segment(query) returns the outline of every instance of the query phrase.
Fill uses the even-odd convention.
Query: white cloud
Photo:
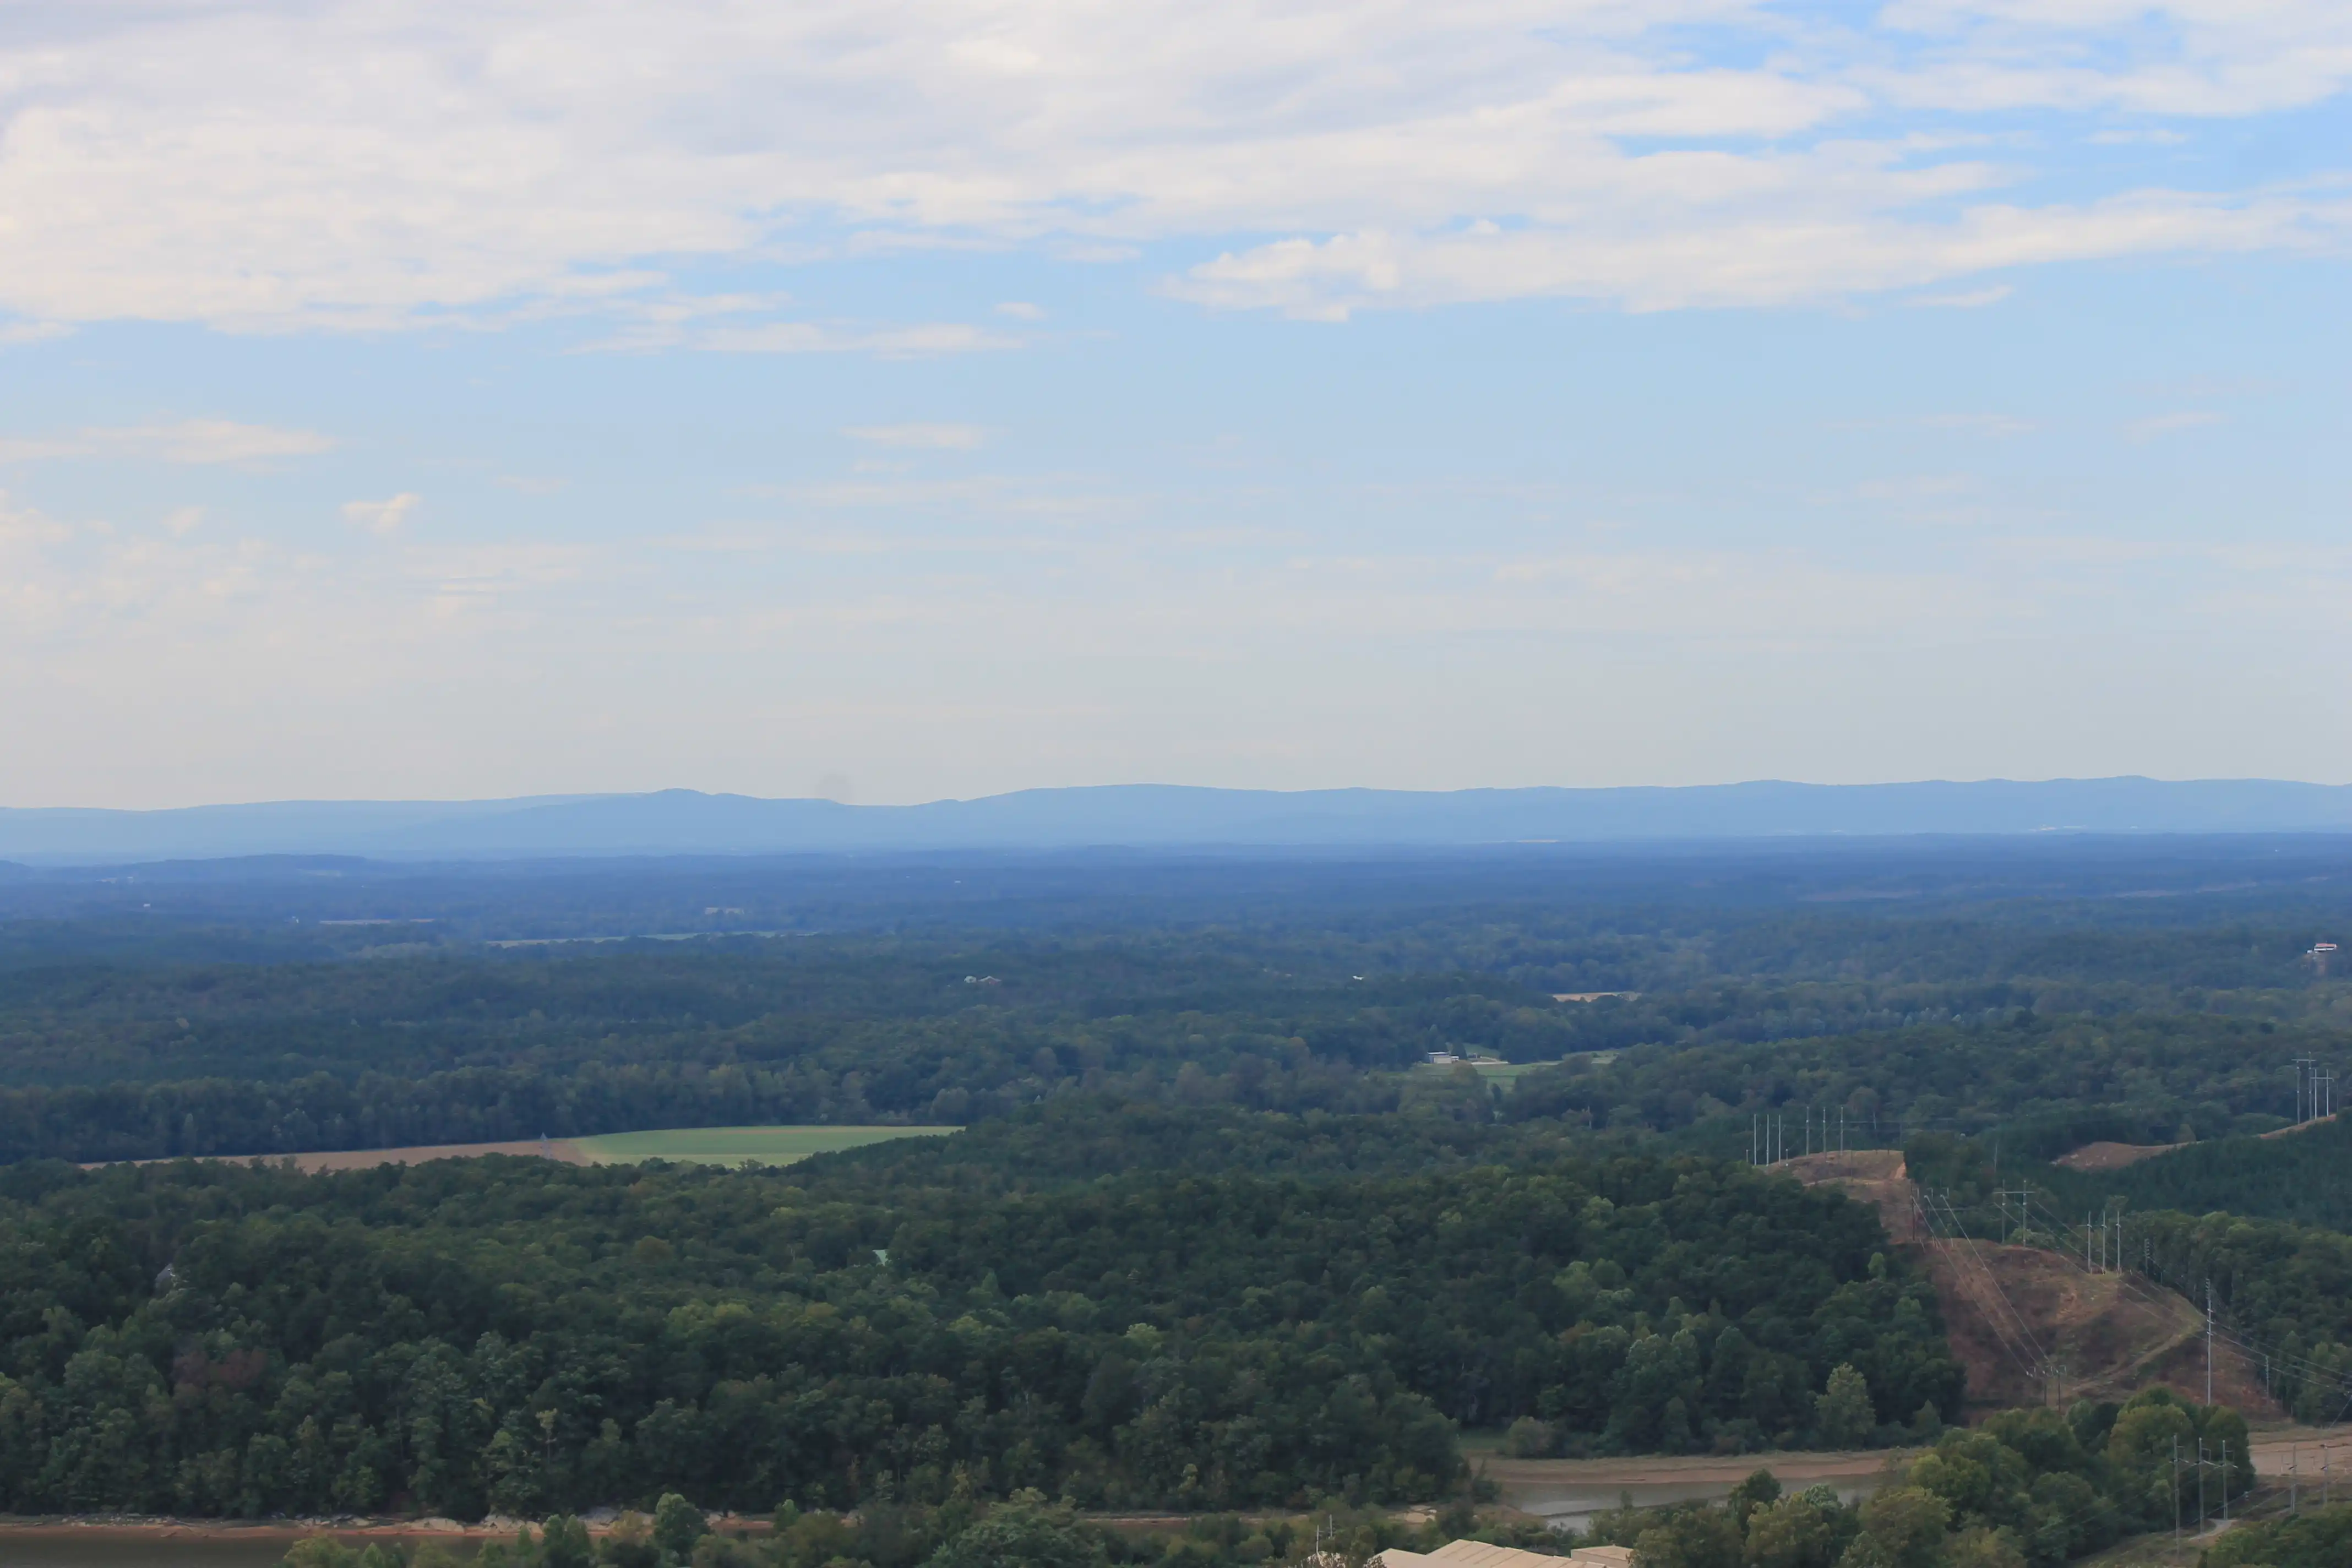
[[[1921,297],[1906,301],[1915,307],[1953,309],[1980,309],[1999,303],[2011,297],[2014,289],[2008,285],[2000,285],[1969,291]]]
[[[1003,301],[994,307],[996,313],[1021,320],[1033,321],[1044,319],[1046,313],[1043,308],[1035,304],[1024,301]]]
[[[1583,234],[1542,230],[1418,235],[1369,230],[1323,240],[1286,239],[1196,266],[1170,288],[1179,297],[1224,309],[1272,308],[1307,319],[1344,320],[1355,310],[1546,296],[1612,300],[1635,310],[1781,304],[1905,288],[1989,269],[2160,252],[2221,253],[2337,247],[2352,235],[2352,198],[2277,193],[2241,201],[2161,191],[2075,207],[1974,206],[1948,222],[1881,216],[1721,216],[1710,233],[1664,234],[1641,226]]]
[[[1996,268],[2106,256],[2343,244],[2340,190],[2096,191],[2079,205],[1962,208],[2038,171],[1976,161],[2020,113],[2196,121],[2282,112],[2324,101],[2352,84],[2352,8],[2321,0],[1908,0],[1858,26],[1843,8],[1739,0],[1472,0],[1448,6],[1229,0],[964,5],[963,0],[673,0],[673,4],[325,0],[298,7],[182,0],[169,6],[14,6],[0,55],[0,305],[23,332],[126,317],[277,331],[604,311],[624,325],[615,345],[917,355],[1010,346],[968,324],[848,328],[773,319],[777,300],[730,300],[724,321],[677,297],[670,273],[706,262],[866,255],[910,247],[1019,247],[1060,258],[1124,259],[1165,243],[1228,252],[1173,285],[1203,303],[1332,317],[1370,307],[1555,293],[1643,308],[1766,303],[1936,284]],[[648,326],[646,300],[668,300],[670,319]]]
[[[51,437],[0,438],[0,462],[69,458],[141,458],[186,464],[244,464],[325,452],[336,445],[332,438],[315,432],[212,419],[193,419],[167,425],[84,428]]]
[[[914,423],[849,427],[843,433],[858,441],[888,447],[965,450],[976,450],[983,444],[984,433],[978,426],[951,423]]]
[[[2137,442],[2147,442],[2175,432],[2222,424],[2227,416],[2218,412],[2192,410],[2176,412],[2144,418],[2126,425],[2126,432],[2129,438]]]
[[[411,510],[420,502],[422,497],[413,492],[402,492],[382,501],[356,500],[345,503],[341,510],[345,521],[354,526],[382,535],[390,535],[399,529]]]
[[[205,516],[205,509],[195,506],[187,506],[175,509],[165,515],[162,521],[163,530],[175,538],[184,537],[202,524]]]
[[[72,537],[72,529],[33,508],[16,505],[5,491],[0,491],[0,552],[12,547],[26,547],[60,542]]]

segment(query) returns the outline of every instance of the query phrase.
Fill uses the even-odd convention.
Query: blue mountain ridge
[[[1681,787],[1471,789],[1447,792],[1345,789],[1287,792],[1148,784],[1048,788],[911,805],[860,805],[677,790],[455,802],[294,801],[139,811],[90,808],[0,808],[0,858],[42,864],[278,854],[341,854],[399,859],[595,855],[1286,846],[1443,847],[1530,841],[1606,842],[1847,836],[2352,831],[2352,786],[2263,780],[2168,781],[2122,777],[2089,780],[1932,782],[1840,785],[1768,781]]]

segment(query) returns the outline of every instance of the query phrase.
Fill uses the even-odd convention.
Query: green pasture
[[[1550,1061],[1516,1063],[1496,1060],[1465,1060],[1451,1064],[1416,1063],[1410,1070],[1420,1077],[1445,1077],[1466,1066],[1475,1072],[1481,1081],[1497,1091],[1516,1089],[1520,1079],[1532,1072],[1573,1065],[1587,1068],[1605,1067],[1616,1059],[1617,1051],[1594,1051]]]
[[[732,1166],[748,1163],[787,1164],[817,1153],[836,1152],[896,1138],[944,1135],[961,1129],[927,1126],[737,1126],[647,1131],[585,1138],[572,1141],[596,1163],[634,1163],[656,1159]]]
[[[1465,1060],[1451,1064],[1418,1063],[1412,1069],[1422,1076],[1445,1077],[1464,1067],[1471,1068],[1484,1082],[1515,1088],[1518,1079],[1532,1071],[1561,1065],[1555,1062],[1513,1063],[1500,1061]]]

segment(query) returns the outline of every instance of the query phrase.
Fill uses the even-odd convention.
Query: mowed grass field
[[[1562,1065],[1557,1062],[1514,1063],[1496,1061],[1464,1061],[1451,1064],[1418,1063],[1411,1070],[1425,1076],[1445,1076],[1465,1066],[1470,1067],[1485,1082],[1516,1088],[1518,1079],[1529,1072]]]
[[[904,1137],[942,1136],[961,1130],[953,1127],[862,1126],[741,1126],[648,1131],[569,1140],[588,1163],[633,1163],[655,1159],[733,1166],[746,1163],[787,1164],[810,1156]]]

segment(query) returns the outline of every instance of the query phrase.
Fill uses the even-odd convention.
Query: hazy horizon
[[[2352,787],[2259,780],[2172,782],[2120,777],[2107,780],[1822,785],[1770,781],[1679,788],[1265,792],[1147,784],[1038,790],[925,804],[851,805],[821,798],[774,799],[682,791],[446,802],[289,802],[219,805],[155,812],[0,808],[0,858],[51,864],[312,853],[402,858],[1128,848],[1260,848],[1349,847],[1369,851],[1523,845],[1622,846],[1643,843],[1943,837],[2352,834]]]
[[[261,795],[236,799],[177,800],[152,805],[116,806],[81,801],[0,801],[0,812],[89,811],[142,814],[257,806],[316,805],[462,805],[634,799],[669,795],[741,798],[763,802],[894,807],[967,803],[1014,795],[1156,789],[1291,795],[1355,793],[1430,796],[1537,791],[1604,792],[1722,790],[1748,785],[1780,785],[1828,790],[1897,789],[1916,785],[2027,785],[2147,782],[2171,784],[2232,784],[2303,785],[2320,789],[2352,788],[2352,781],[2263,777],[2242,774],[2162,776],[2144,773],[2032,778],[1998,775],[1835,780],[1769,777],[1705,779],[1672,784],[1643,782],[1597,785],[1555,784],[1479,784],[1417,789],[1363,784],[1308,784],[1284,786],[1177,783],[1162,779],[1139,778],[1042,784],[973,795],[941,795],[886,801],[817,792],[762,795],[680,784],[660,784],[643,789],[570,789],[517,795]]]

